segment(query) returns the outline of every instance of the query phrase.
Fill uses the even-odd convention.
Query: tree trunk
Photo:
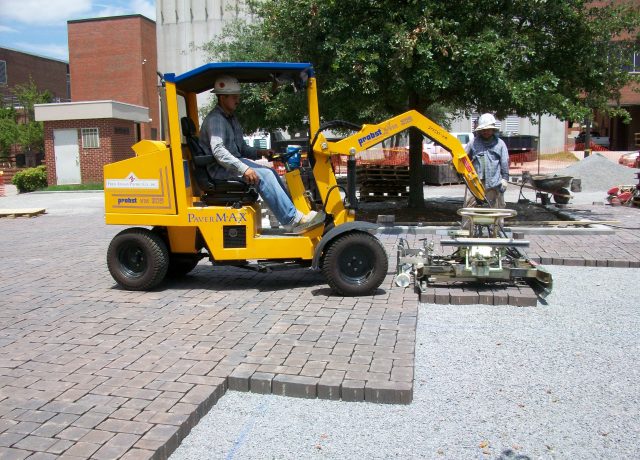
[[[424,183],[424,169],[422,163],[422,146],[423,134],[416,128],[409,129],[409,159],[410,181],[409,199],[408,206],[411,208],[425,208],[423,185]],[[409,96],[409,108],[416,110],[422,114],[426,105],[421,99],[418,93],[412,92]]]
[[[424,171],[422,163],[422,143],[423,135],[416,127],[409,130],[409,165],[410,177],[409,186],[410,186],[408,207],[413,208],[421,208],[425,207],[423,188],[424,178]]]

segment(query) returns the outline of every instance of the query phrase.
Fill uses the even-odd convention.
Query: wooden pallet
[[[28,208],[26,209],[0,209],[0,217],[34,217],[44,213],[47,211],[43,208]]]
[[[394,166],[384,165],[380,166],[376,165],[368,165],[364,166],[358,167],[356,171],[358,182],[373,181],[379,180],[382,181],[397,181],[401,183],[408,183],[410,175],[409,170],[407,166]]]
[[[405,190],[399,191],[391,191],[387,190],[383,191],[377,190],[360,190],[359,200],[364,202],[379,201],[387,201],[408,198],[409,192]]]
[[[451,164],[429,164],[424,166],[425,180],[425,184],[435,185],[456,184],[462,182],[460,177]]]

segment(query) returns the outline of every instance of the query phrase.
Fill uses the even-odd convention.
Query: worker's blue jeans
[[[257,188],[259,194],[281,224],[286,225],[292,224],[297,214],[297,211],[287,190],[282,180],[273,168],[257,163],[249,159],[243,158],[239,158],[242,162],[254,170],[260,178]]]

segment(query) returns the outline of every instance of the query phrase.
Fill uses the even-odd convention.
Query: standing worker
[[[216,160],[207,166],[211,177],[217,179],[238,179],[256,186],[259,194],[281,224],[290,232],[297,233],[324,223],[324,213],[318,213],[314,211],[304,214],[295,207],[281,179],[273,169],[255,162],[258,156],[271,157],[273,150],[260,150],[250,146],[245,142],[243,132],[239,122],[235,116],[235,112],[240,102],[241,89],[239,82],[235,77],[225,75],[217,78],[212,91],[218,97],[217,105],[204,119],[199,136],[199,142],[205,152],[214,156]]]
[[[508,183],[509,173],[509,156],[507,147],[503,140],[498,137],[499,129],[496,125],[496,119],[491,113],[485,113],[480,116],[475,130],[476,134],[475,139],[464,147],[485,189],[485,196],[491,207],[502,209],[506,207],[504,196]],[[465,200],[464,207],[474,207],[477,203],[473,194],[465,192]],[[462,227],[470,230],[471,220],[465,217]]]

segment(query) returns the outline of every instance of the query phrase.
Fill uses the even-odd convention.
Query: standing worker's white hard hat
[[[478,131],[486,129],[490,129],[499,130],[499,129],[496,125],[496,120],[493,115],[489,113],[485,113],[480,116],[477,123],[477,126],[474,131]]]
[[[211,92],[215,94],[228,95],[241,94],[241,88],[238,79],[234,77],[227,75],[222,75],[215,80],[214,88]]]

